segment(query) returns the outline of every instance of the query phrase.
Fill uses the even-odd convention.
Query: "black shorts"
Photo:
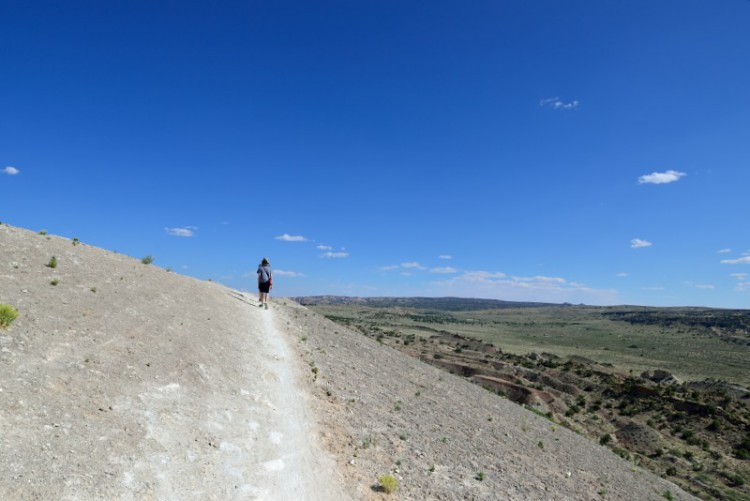
[[[258,286],[260,292],[263,293],[269,293],[270,291],[270,287],[271,283],[269,282],[260,282]]]

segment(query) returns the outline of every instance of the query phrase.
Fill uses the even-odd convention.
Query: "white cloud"
[[[673,170],[669,170],[665,172],[654,172],[650,174],[641,176],[638,178],[639,184],[665,184],[675,182],[679,180],[679,179],[687,174]]]
[[[564,279],[557,277],[533,276],[535,277],[518,277],[514,276],[512,279],[520,283],[530,283],[534,282],[541,283],[554,283],[563,284],[567,282]]]
[[[16,175],[20,173],[20,171],[16,168],[11,166],[7,166],[1,171],[8,175]]]
[[[733,273],[729,275],[729,276],[738,280],[744,280],[749,275],[746,273]]]
[[[720,260],[721,264],[750,264],[750,256],[745,256],[740,258],[734,259],[730,259]]]
[[[738,282],[736,287],[735,290],[742,292],[750,291],[750,282]]]
[[[172,236],[183,237],[193,237],[195,234],[195,230],[197,230],[197,227],[190,226],[186,227],[164,228],[168,234]]]
[[[450,295],[491,298],[514,301],[526,301],[560,303],[564,302],[596,304],[618,304],[617,291],[610,289],[595,289],[576,282],[569,282],[563,278],[557,277],[537,276],[531,277],[509,276],[501,272],[493,272],[478,270],[464,272],[457,276],[445,280],[431,283],[436,288],[433,292]]]
[[[383,266],[379,269],[382,271],[390,271],[395,270],[400,268],[400,265],[389,265],[387,266]]]
[[[715,289],[715,286],[711,284],[695,284],[695,288],[702,289],[712,290]]]
[[[285,233],[285,234],[278,236],[275,237],[275,239],[283,241],[292,242],[304,242],[308,241],[308,238],[299,235],[297,236],[290,235]]]
[[[440,259],[448,260],[452,259],[452,255],[441,255],[437,257]]]
[[[445,274],[453,274],[458,272],[459,271],[452,267],[436,267],[429,270],[430,273]]]
[[[316,247],[318,250],[329,251],[333,249],[331,246],[321,244]]]
[[[576,100],[568,103],[563,102],[559,97],[551,98],[543,99],[539,102],[540,107],[548,107],[557,110],[571,110],[577,108],[580,102]]]
[[[616,277],[625,277],[629,276],[629,274],[625,272],[624,272],[617,273]]]
[[[719,254],[727,254],[732,252],[732,249],[728,248],[724,249],[722,249],[716,252]]]
[[[637,238],[631,240],[630,244],[631,248],[637,249],[638,248],[642,248],[649,247],[653,245],[651,242]]]
[[[422,270],[427,269],[418,262],[404,262],[406,263],[401,263],[401,267],[407,269],[417,269]]]
[[[320,255],[321,258],[335,259],[340,258],[345,258],[349,256],[349,252],[333,252],[329,251]]]
[[[406,277],[410,277],[413,276],[413,273],[405,271],[400,273],[402,274],[401,275]]]
[[[642,287],[641,289],[645,291],[664,291],[665,289],[665,287],[659,286],[656,286],[652,287]]]
[[[464,276],[467,280],[476,281],[490,281],[494,279],[503,279],[507,277],[506,273],[498,272],[476,271],[469,271],[464,274]]]
[[[278,269],[273,271],[273,274],[279,276],[294,278],[299,277],[303,277],[307,276],[305,274],[293,271],[290,271]]]

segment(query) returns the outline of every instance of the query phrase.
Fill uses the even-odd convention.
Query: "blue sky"
[[[576,303],[750,307],[750,238],[747,201],[750,184],[750,2],[745,0],[583,1],[352,1],[322,2],[4,2],[0,10],[0,221],[61,235],[137,257],[154,255],[157,265],[253,291],[257,264],[266,255],[276,270],[274,295],[449,295]]]

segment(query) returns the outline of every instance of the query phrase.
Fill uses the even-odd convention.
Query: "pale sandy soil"
[[[0,335],[0,499],[246,499],[269,500],[403,499],[509,499],[516,500],[663,499],[668,492],[674,499],[693,499],[679,488],[615,456],[612,452],[472,384],[407,357],[330,322],[291,301],[273,299],[270,311],[259,310],[253,297],[216,284],[183,277],[124,256],[3,225],[0,229],[0,302],[18,307],[21,316]],[[376,489],[378,476],[393,473],[401,485],[391,497]],[[52,255],[58,258],[58,268],[45,267]]]

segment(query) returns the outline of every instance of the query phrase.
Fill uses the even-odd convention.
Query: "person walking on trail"
[[[269,261],[264,257],[257,270],[259,295],[259,306],[262,308],[268,309],[268,295],[272,287],[272,273]]]

